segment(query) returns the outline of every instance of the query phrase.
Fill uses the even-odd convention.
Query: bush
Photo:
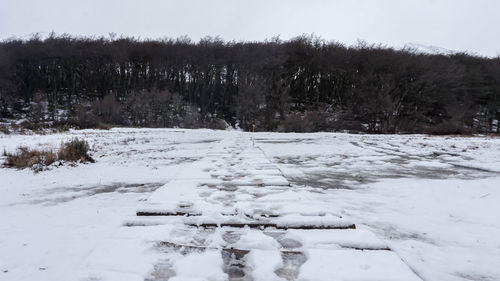
[[[471,129],[466,127],[462,124],[457,122],[453,122],[452,120],[446,120],[441,123],[431,127],[424,131],[426,133],[432,135],[468,135],[472,134],[472,130]]]
[[[39,123],[30,122],[26,121],[23,121],[20,125],[21,128],[24,129],[36,132],[42,131],[44,127],[43,124]]]
[[[19,147],[17,152],[12,154],[4,152],[4,155],[8,158],[4,166],[21,169],[26,168],[30,168],[36,171],[41,171],[46,167],[57,161],[56,154],[49,150],[38,150],[34,149],[32,150],[26,147]]]
[[[7,153],[5,150],[3,154],[6,158],[6,161],[3,166],[20,169],[29,168],[33,169],[36,172],[45,170],[48,166],[57,161],[69,161],[74,162],[78,161],[83,162],[95,162],[93,158],[88,155],[89,146],[87,141],[75,138],[68,142],[62,143],[57,155],[51,150],[44,150],[30,149],[26,147],[19,147],[15,153]]]
[[[87,141],[81,139],[75,138],[70,141],[65,143],[62,143],[58,153],[58,160],[72,161],[77,162],[75,161],[88,162],[94,162],[93,158],[88,155],[89,146]]]
[[[334,125],[335,123],[331,120],[334,120],[333,114],[325,112],[317,111],[305,111],[304,113],[298,112],[293,112],[286,115],[280,122],[277,129],[280,132],[298,132],[302,133],[322,131],[330,131],[334,130]]]
[[[103,123],[100,122],[98,123],[91,128],[91,129],[106,130],[110,130],[113,126],[111,124]]]
[[[213,117],[215,118],[210,118],[210,119],[206,121],[204,127],[215,130],[223,130],[227,129],[229,125],[228,124],[225,120],[219,118]]]
[[[7,135],[8,134],[10,134],[10,131],[6,126],[0,125],[0,132],[1,132]]]
[[[69,131],[72,126],[71,125],[71,124],[65,121],[56,121],[51,124],[50,128],[52,132],[64,132]]]

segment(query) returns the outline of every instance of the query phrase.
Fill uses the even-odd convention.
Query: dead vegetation
[[[7,129],[9,128],[3,125],[0,125],[0,132],[7,135],[11,133],[9,129]]]
[[[90,162],[95,162],[93,158],[88,154],[89,148],[88,142],[82,139],[75,138],[69,141],[61,143],[60,147],[57,154],[50,149],[31,149],[27,147],[19,147],[15,153],[9,153],[5,150],[2,155],[6,157],[4,165],[6,167],[20,169],[29,168],[37,172],[45,170],[54,163],[59,161],[62,166],[63,161],[72,163],[73,164],[77,162],[83,163]]]
[[[93,158],[88,155],[89,147],[88,142],[82,139],[75,138],[68,142],[62,143],[60,148],[58,152],[58,160],[61,160],[73,162],[79,161],[82,162],[94,162]]]
[[[19,147],[15,153],[11,153],[3,152],[7,159],[4,165],[7,167],[18,168],[16,169],[30,168],[36,171],[41,171],[46,167],[57,161],[57,157],[55,153],[50,150],[44,150],[30,149],[26,147]]]

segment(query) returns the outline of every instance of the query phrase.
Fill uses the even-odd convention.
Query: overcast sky
[[[0,38],[5,39],[14,36],[18,37],[27,36],[35,32],[46,33],[53,31],[57,33],[69,33],[73,35],[107,35],[111,32],[124,35],[145,38],[176,37],[186,35],[196,40],[207,35],[219,36],[227,40],[261,40],[278,35],[284,40],[305,33],[313,33],[327,40],[334,40],[349,44],[355,43],[359,39],[372,43],[381,43],[400,48],[407,43],[416,43],[441,47],[453,50],[468,51],[487,56],[500,56],[500,0],[295,0],[87,0],[0,0]]]

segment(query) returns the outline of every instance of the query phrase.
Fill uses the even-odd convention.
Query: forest
[[[24,120],[25,124],[55,125],[60,124],[81,128],[92,128],[104,124],[111,126],[204,128],[222,129],[229,125],[247,130],[254,126],[259,131],[301,132],[338,131],[377,133],[413,133],[448,134],[500,133],[500,57],[488,58],[466,53],[440,54],[425,54],[412,49],[399,49],[360,42],[352,47],[333,41],[327,41],[312,35],[304,35],[288,40],[282,40],[277,37],[258,42],[224,41],[217,37],[206,37],[196,42],[186,37],[149,40],[127,37],[79,37],[52,34],[45,38],[35,35],[28,39],[10,39],[0,42],[0,121]]]

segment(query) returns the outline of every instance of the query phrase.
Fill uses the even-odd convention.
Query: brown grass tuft
[[[4,165],[8,167],[16,168],[21,169],[26,168],[30,168],[36,171],[40,171],[44,169],[44,167],[48,166],[57,161],[57,157],[55,153],[50,150],[42,150],[30,149],[26,147],[20,147],[14,154],[4,152],[7,158],[7,160]]]
[[[77,162],[75,161],[88,162],[94,162],[93,158],[88,155],[89,147],[88,142],[82,139],[75,138],[70,141],[65,143],[62,143],[58,153],[58,159],[61,160],[70,161]]]
[[[7,126],[1,125],[0,126],[0,132],[5,133],[3,134],[7,134],[6,135],[11,133],[9,129],[10,128],[5,127]]]
[[[57,161],[84,162],[95,162],[93,158],[88,154],[89,148],[88,142],[82,139],[75,138],[70,141],[62,143],[60,148],[57,154],[50,150],[44,150],[30,149],[26,147],[19,147],[15,153],[9,153],[5,151],[3,153],[6,158],[4,166],[19,169],[30,168],[37,172],[46,169],[46,167]]]

